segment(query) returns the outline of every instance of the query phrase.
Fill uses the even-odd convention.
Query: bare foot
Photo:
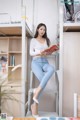
[[[33,115],[38,115],[38,105],[34,103],[31,105],[32,116]]]

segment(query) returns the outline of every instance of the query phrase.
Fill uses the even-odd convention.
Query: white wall
[[[63,55],[64,59],[63,63],[64,67],[63,80],[63,115],[65,116],[69,116],[69,117],[73,116],[74,98],[74,93],[76,93],[80,94],[80,53],[79,55],[80,47],[80,33],[78,32],[64,32],[64,53]]]
[[[21,0],[0,0],[0,22],[7,22],[16,21],[20,21],[21,19]],[[5,14],[4,15],[4,13],[5,13]]]
[[[46,24],[48,33],[48,36],[52,42],[55,40],[56,33],[57,29],[58,17],[57,2],[57,0],[35,0],[35,8],[34,12],[35,10],[34,17],[34,26],[36,29],[37,24],[42,22]]]
[[[28,25],[33,32],[33,17],[34,13],[33,4],[34,6],[33,1],[35,0],[25,0],[26,10],[26,17],[27,19],[26,20]]]
[[[12,22],[17,22],[21,21],[22,17],[22,7],[23,5],[26,6],[26,19],[27,23],[31,30],[33,30],[33,0],[0,0],[0,23],[4,23],[9,22],[7,23]]]
[[[34,29],[35,29],[37,24],[41,22],[45,23],[47,25],[48,31],[48,35],[51,41],[53,42],[55,40],[57,29],[56,30],[57,26],[58,17],[57,4],[57,0],[0,0],[0,23],[5,22],[16,22],[21,21],[22,9],[22,5],[25,5],[26,7],[26,19],[27,23],[32,31],[33,29],[33,22],[34,24]],[[35,6],[33,10],[33,5]],[[34,15],[33,13],[34,11]],[[33,18],[34,16],[34,20]]]

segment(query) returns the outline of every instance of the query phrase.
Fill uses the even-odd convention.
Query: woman
[[[46,55],[50,54],[52,53],[43,53],[42,51],[49,47],[50,45],[50,41],[47,36],[47,29],[45,24],[41,23],[37,26],[36,32],[34,38],[32,38],[30,45],[30,55],[33,57],[31,66],[32,68],[32,70],[35,75],[38,79],[40,83],[38,87],[34,90],[33,100],[34,102],[31,106],[32,115],[38,115],[38,106],[39,102],[38,99],[40,95],[40,94],[45,87],[47,83],[51,77],[54,72],[54,68],[49,64],[47,58],[46,60]]]

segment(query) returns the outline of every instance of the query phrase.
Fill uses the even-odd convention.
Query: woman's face
[[[38,30],[38,35],[42,37],[45,33],[46,30],[44,26],[41,26]]]

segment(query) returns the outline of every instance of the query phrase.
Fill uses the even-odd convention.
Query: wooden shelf
[[[10,54],[21,54],[23,52],[19,51],[9,51]]]
[[[0,51],[1,55],[4,55],[1,52],[3,51],[7,53],[6,55],[8,59],[7,64],[7,68],[9,77],[8,78],[8,82],[10,85],[11,89],[13,89],[13,86],[15,90],[19,88],[16,86],[20,86],[19,89],[22,93],[22,95],[18,94],[17,95],[14,93],[15,94],[14,97],[20,99],[18,100],[22,101],[22,103],[16,102],[11,101],[9,100],[9,104],[5,104],[8,103],[8,102],[5,101],[3,105],[2,103],[2,107],[1,111],[6,113],[6,111],[8,115],[10,115],[8,111],[4,110],[4,106],[8,106],[11,113],[15,116],[24,116],[25,114],[25,104],[21,104],[24,103],[25,103],[25,99],[27,91],[24,92],[26,85],[25,87],[25,82],[27,82],[27,74],[25,70],[25,65],[27,68],[27,62],[24,62],[24,61],[27,56],[24,51],[27,50],[27,44],[26,40],[27,41],[31,38],[33,37],[33,33],[32,32],[28,26],[24,19],[23,19],[21,23],[8,23],[0,24]],[[22,66],[12,72],[12,69],[16,66],[20,64],[21,66],[22,64]],[[14,114],[13,110],[15,107],[15,105],[17,109],[16,110]],[[22,109],[20,109],[21,107],[22,105]],[[13,64],[14,66],[12,66]]]
[[[10,36],[21,36],[22,34],[22,25],[23,27],[22,22],[18,22],[20,23],[8,23],[0,24],[0,36],[5,36],[3,37],[7,36],[5,37]],[[28,26],[29,25],[25,24],[26,30],[26,36],[28,36],[33,37],[33,33],[32,32]]]
[[[0,29],[0,35],[6,36],[5,35],[11,36],[10,35],[14,36],[15,35],[21,35],[21,29],[22,31],[21,27],[14,27],[10,28],[12,27],[8,27],[6,28],[7,27],[1,28]]]
[[[63,26],[63,31],[66,32],[80,32],[80,23],[64,23]]]
[[[8,53],[0,53],[0,55],[8,55]]]
[[[14,68],[16,66],[7,66],[10,68]],[[23,67],[20,67],[17,69],[21,68]]]

